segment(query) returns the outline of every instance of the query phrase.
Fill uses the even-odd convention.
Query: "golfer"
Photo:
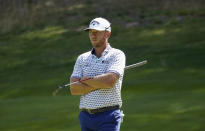
[[[103,18],[95,18],[90,22],[89,27],[84,30],[89,31],[89,35],[90,41],[93,47],[91,51],[79,55],[76,61],[73,72],[70,78],[71,83],[76,81],[88,79],[89,80],[79,82],[79,83],[71,85],[70,90],[72,95],[81,95],[79,107],[81,111],[79,115],[79,120],[81,127],[81,131],[119,131],[122,120],[123,115],[120,109],[122,105],[121,94],[121,87],[123,78],[125,63],[125,54],[121,50],[113,48],[108,42],[108,40],[111,34],[111,25],[109,21]]]

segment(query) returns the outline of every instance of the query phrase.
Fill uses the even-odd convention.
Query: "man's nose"
[[[93,32],[92,35],[96,36],[98,34],[95,32]]]

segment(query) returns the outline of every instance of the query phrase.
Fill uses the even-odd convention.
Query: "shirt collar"
[[[101,56],[105,56],[109,51],[112,47],[111,47],[109,43],[108,43],[106,47]],[[93,49],[92,47],[91,54],[94,55],[95,51],[94,47]]]

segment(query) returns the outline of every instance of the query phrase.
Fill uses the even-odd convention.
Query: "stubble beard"
[[[105,42],[105,40],[103,39],[99,40],[101,41],[96,42],[92,42],[93,47],[95,48],[99,48],[103,46]]]

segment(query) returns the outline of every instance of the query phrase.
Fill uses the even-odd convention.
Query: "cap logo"
[[[94,27],[100,26],[98,25],[101,24],[97,21],[93,21],[89,24],[92,25]]]

